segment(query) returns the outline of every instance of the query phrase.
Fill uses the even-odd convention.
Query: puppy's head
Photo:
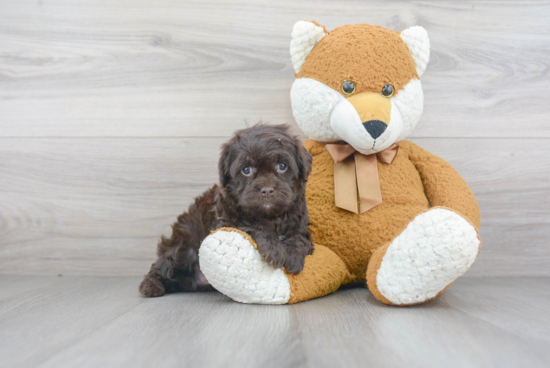
[[[311,170],[312,157],[295,136],[290,135],[288,125],[268,125],[258,124],[253,127],[237,131],[234,137],[223,145],[219,164],[220,184],[227,194],[233,197],[240,208],[245,212],[254,216],[277,216],[289,210],[292,206],[305,192],[305,183]]]

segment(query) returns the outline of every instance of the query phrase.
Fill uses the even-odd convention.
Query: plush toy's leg
[[[217,231],[207,237],[201,245],[199,253],[199,261],[202,272],[213,287],[234,300],[245,303],[270,304],[290,304],[322,296],[336,291],[350,276],[344,263],[337,255],[327,248],[319,245],[315,246],[314,254],[306,257],[304,270],[298,275],[287,274],[281,269],[275,269],[262,260],[254,242],[247,234],[235,229],[225,228]]]
[[[480,242],[476,228],[461,216],[451,210],[440,208],[433,208],[416,217],[399,236],[389,244],[376,250],[369,262],[367,273],[367,285],[376,298],[381,302],[392,305],[411,305],[425,302],[434,298],[443,292],[447,288],[472,265],[479,251]]]

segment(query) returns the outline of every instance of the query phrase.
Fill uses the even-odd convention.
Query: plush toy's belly
[[[390,242],[403,231],[409,222],[418,214],[429,208],[429,203],[424,193],[424,189],[418,172],[404,150],[400,150],[392,164],[385,164],[378,161],[378,170],[383,203],[362,214],[357,214],[338,208],[334,204],[334,187],[333,162],[327,151],[323,151],[313,155],[313,169],[308,181],[306,195],[311,225],[310,229],[314,243],[327,246],[340,256],[347,266],[350,272],[357,277],[356,281],[363,281],[370,256],[377,248]]]

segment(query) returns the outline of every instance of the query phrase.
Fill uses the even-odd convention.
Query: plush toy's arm
[[[449,163],[442,159],[419,147],[414,143],[403,141],[399,145],[408,152],[410,159],[418,171],[421,177],[426,195],[432,207],[437,206],[445,207],[455,211],[464,217],[475,227],[479,230],[480,222],[480,213],[478,204],[471,190],[464,180]]]

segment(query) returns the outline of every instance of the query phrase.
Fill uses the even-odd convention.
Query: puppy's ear
[[[296,157],[297,163],[299,170],[299,176],[303,181],[307,181],[308,178],[311,172],[312,166],[312,156],[302,144],[298,143],[297,146],[297,150]]]
[[[231,178],[230,174],[231,154],[231,143],[233,142],[230,142],[223,144],[218,164],[220,185],[225,188],[229,182]]]

